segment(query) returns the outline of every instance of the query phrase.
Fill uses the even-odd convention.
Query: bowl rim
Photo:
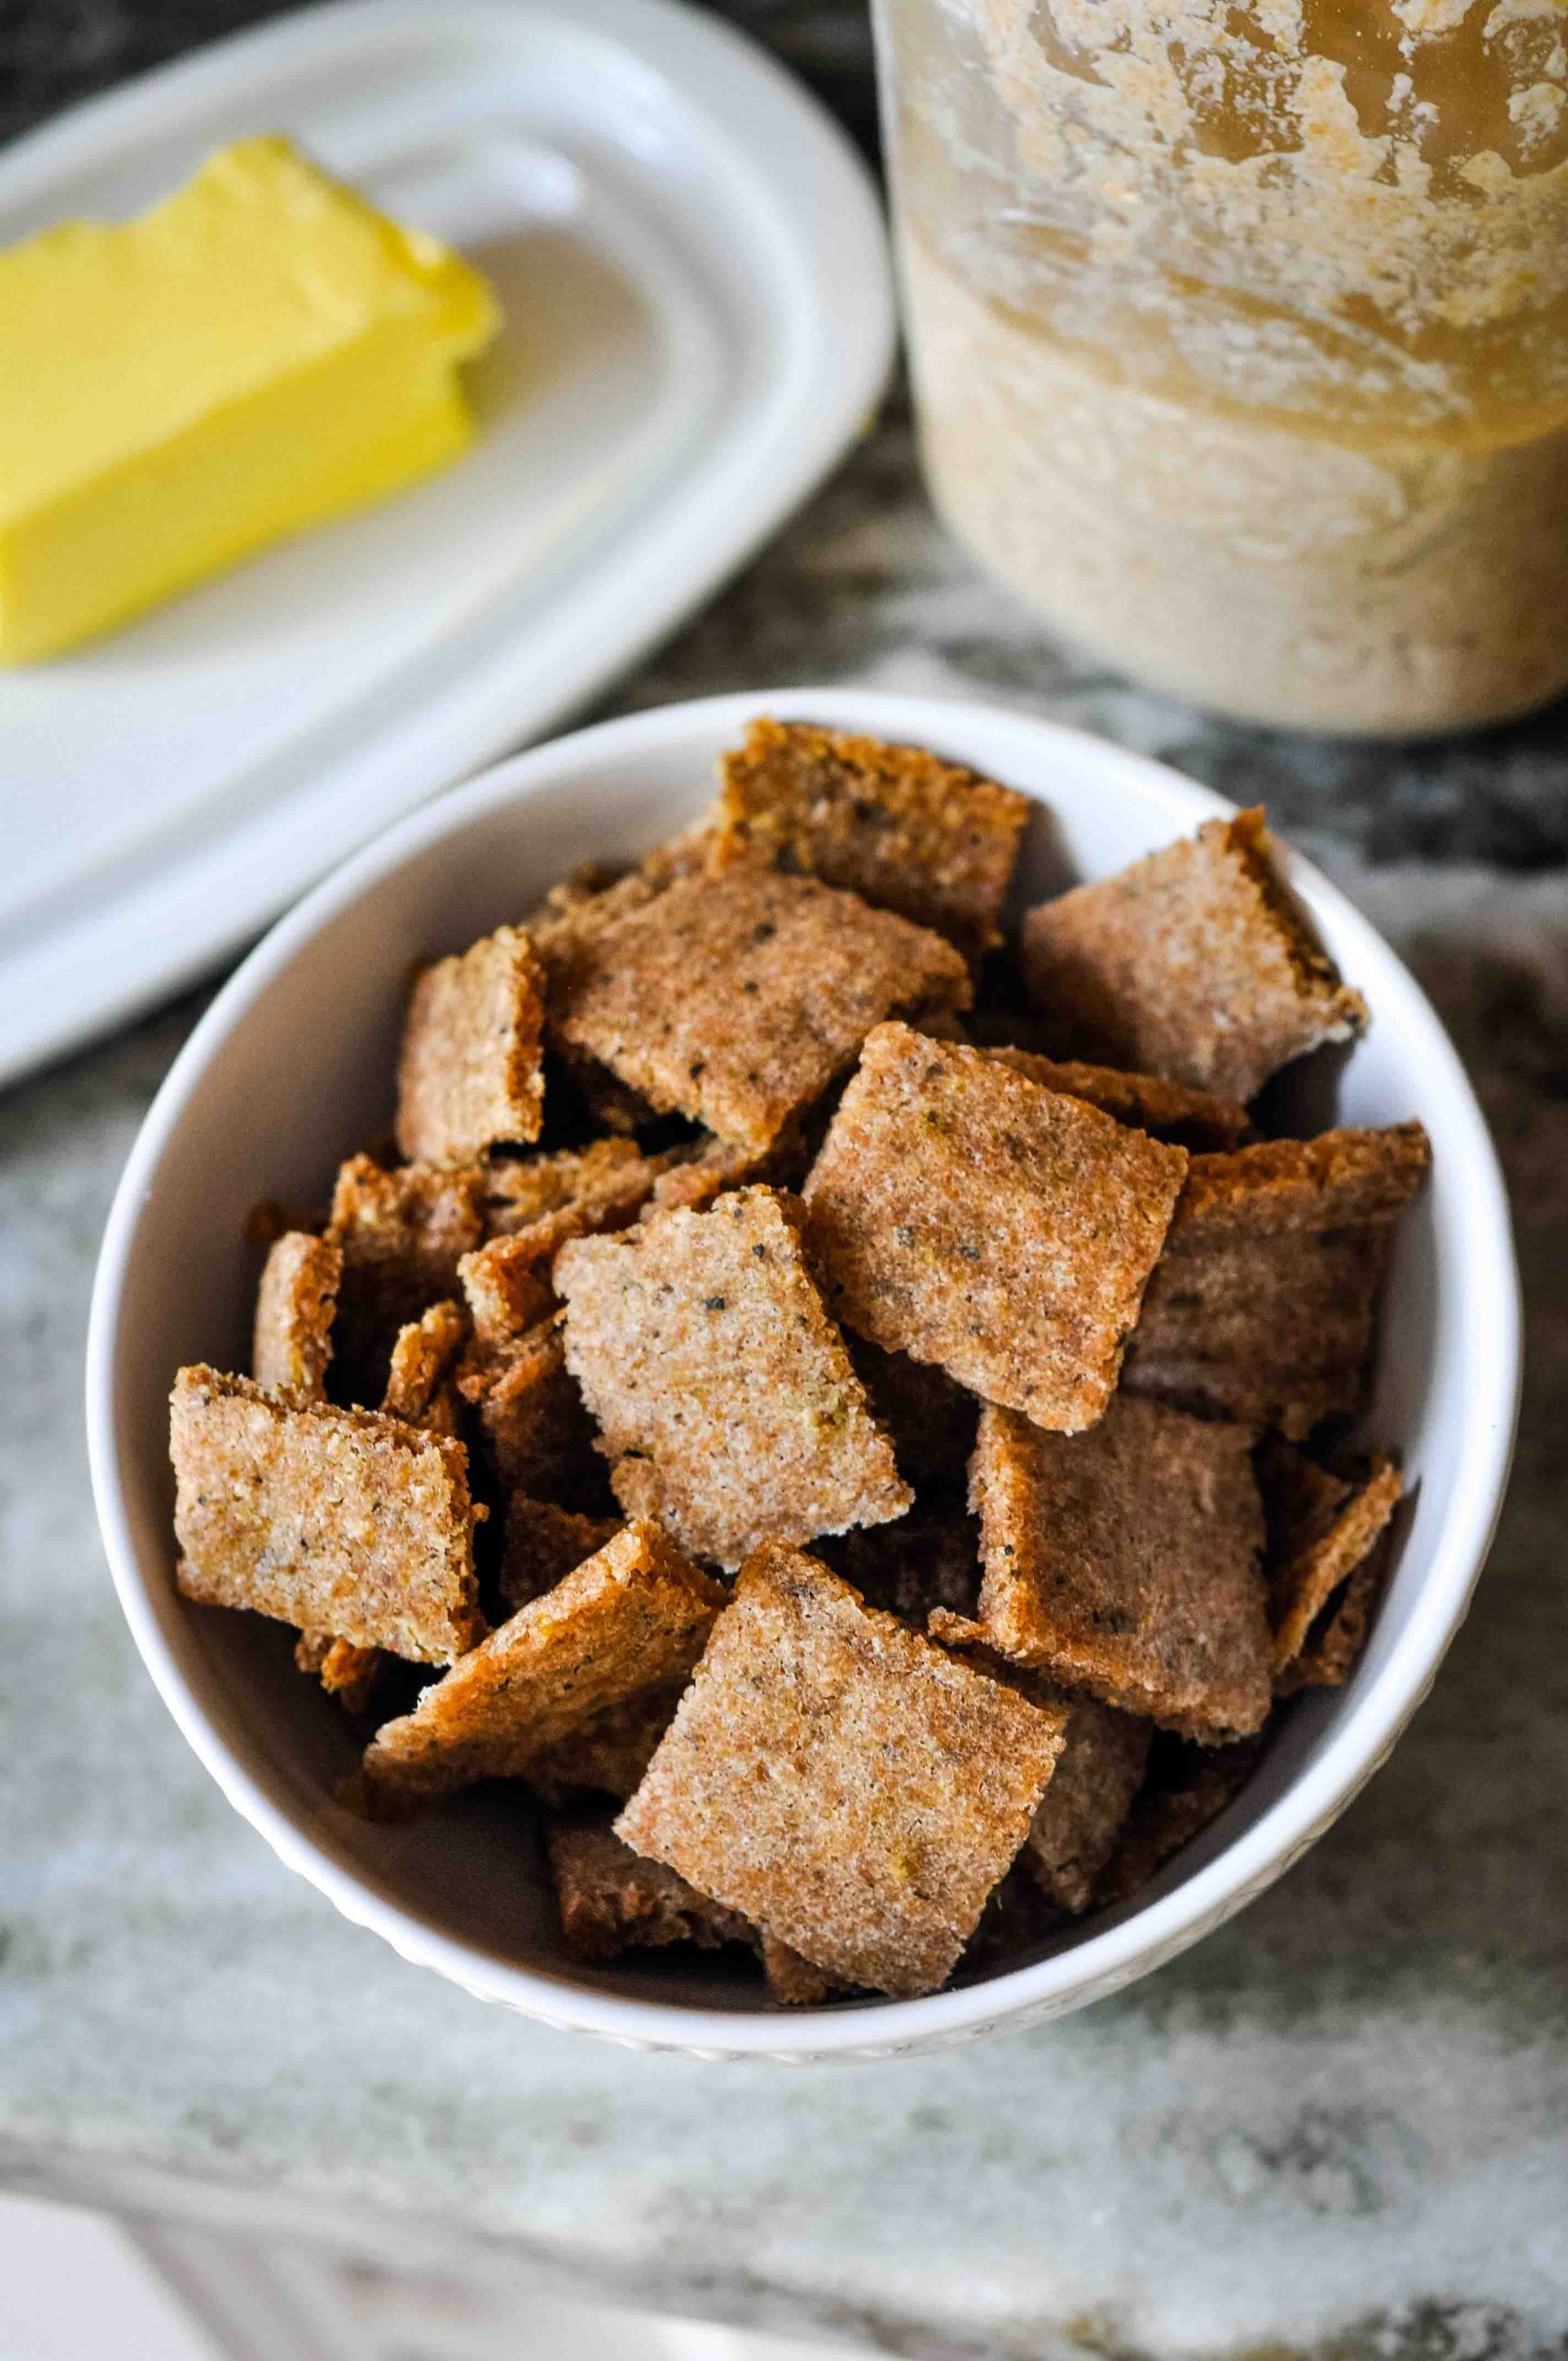
[[[1397,1644],[1312,1762],[1218,1856],[1142,1908],[1053,1956],[924,1998],[793,2012],[685,2008],[593,1988],[548,1971],[504,1962],[434,1927],[327,1855],[229,1750],[161,1630],[152,1599],[169,1569],[144,1567],[135,1543],[115,1412],[125,1288],[142,1213],[194,1090],[253,1003],[315,936],[369,888],[444,839],[632,745],[645,753],[699,730],[731,735],[761,712],[938,746],[979,726],[1017,736],[1020,777],[1048,774],[1053,760],[1165,807],[1178,834],[1237,807],[1154,760],[1082,731],[986,701],[908,695],[840,684],[733,693],[636,711],[553,739],[494,765],[399,821],[336,869],[272,926],[221,988],[172,1065],[138,1130],[108,1215],[93,1287],[86,1357],[86,1418],[94,1501],[116,1592],[139,1653],[182,1734],[231,1802],[290,1868],[410,1961],[558,2029],[588,2032],[635,2047],[800,2062],[882,2056],[957,2041],[1014,2020],[1061,2013],[1126,1984],[1193,1943],[1281,1874],[1347,1805],[1384,1758],[1425,1695],[1468,1605],[1498,1521],[1512,1456],[1521,1380],[1521,1298],[1507,1199],[1495,1151],[1473,1090],[1441,1020],[1396,952],[1339,890],[1299,854],[1288,854],[1291,884],[1385,966],[1378,1005],[1401,999],[1401,1028],[1453,1108],[1466,1175],[1465,1297],[1485,1309],[1467,1377],[1464,1448],[1455,1493]]]

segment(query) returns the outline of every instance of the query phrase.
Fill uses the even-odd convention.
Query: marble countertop
[[[1435,1691],[1387,1767],[1293,1874],[1199,1949],[1117,1999],[1055,2026],[924,2060],[795,2072],[636,2057],[526,2025],[406,1965],[280,1867],[198,1768],[157,1699],[120,1622],[93,1525],[79,1406],[83,1328],[98,1230],[137,1123],[204,1001],[198,993],[0,1101],[0,2173],[33,2189],[320,2230],[402,2255],[469,2241],[609,2293],[929,2356],[1210,2355],[1244,2350],[1391,2361],[1541,2361],[1568,2337],[1568,1667],[1562,1572],[1568,1469],[1560,1437],[1568,1345],[1568,717],[1433,748],[1347,747],[1220,726],[1074,659],[944,543],[921,495],[906,417],[897,404],[833,482],[750,569],[602,710],[752,684],[841,679],[1000,699],[1102,732],[1252,801],[1326,866],[1415,965],[1476,1074],[1511,1174],[1532,1324],[1518,1471],[1491,1568]],[[163,11],[26,3],[0,20],[0,67],[31,59],[33,107],[251,10],[224,3]],[[752,6],[754,23],[853,81],[859,35],[852,9]],[[47,21],[78,65],[44,50]]]

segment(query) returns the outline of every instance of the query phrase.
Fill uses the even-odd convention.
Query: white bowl
[[[267,935],[198,1025],[148,1115],[115,1198],[101,1255],[88,1353],[87,1407],[97,1510],[122,1603],[148,1667],[185,1737],[231,1800],[286,1862],[409,1959],[538,2019],[641,2047],[797,2060],[894,2055],[1065,2012],[1128,1983],[1196,1940],[1277,1878],[1333,1820],[1383,1759],[1427,1690],[1466,1608],[1492,1532],[1511,1455],[1520,1355],[1517,1283],[1503,1185],[1478,1104],[1435,1014],[1400,961],[1333,887],[1299,860],[1290,873],[1336,960],[1371,1002],[1373,1027],[1349,1058],[1302,1069],[1303,1119],[1379,1124],[1419,1116],[1433,1139],[1434,1179],[1398,1233],[1369,1432],[1398,1446],[1415,1493],[1393,1579],[1362,1663],[1346,1690],[1301,1698],[1242,1796],[1139,1896],[1017,1965],[924,1999],[768,2013],[749,1981],[651,1960],[594,1972],[564,1957],[521,1812],[501,1789],[469,1797],[405,1829],[367,1825],[330,1801],[353,1750],[337,1709],[291,1668],[291,1634],[260,1618],[189,1608],[173,1590],[166,1400],[175,1366],[195,1359],[243,1368],[255,1267],[241,1226],[257,1198],[323,1202],[339,1158],[386,1126],[400,1006],[411,963],[513,919],[576,863],[643,848],[691,817],[708,796],[714,760],[758,712],[800,716],[931,747],[1030,792],[1043,807],[1024,860],[1029,898],[1073,874],[1098,877],[1231,806],[1158,765],[1074,731],[979,706],[838,689],[725,697],[633,715],[526,753],[419,813],[339,870]]]

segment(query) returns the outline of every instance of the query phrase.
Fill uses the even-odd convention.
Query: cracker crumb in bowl
[[[1185,1072],[1085,1061],[1046,1004],[1024,1010],[1010,914],[1048,904],[1063,869],[1096,883],[1227,816],[1218,799],[1134,756],[1017,716],[840,690],[731,699],[630,718],[517,759],[374,846],[281,923],[213,1004],[148,1120],[105,1239],[89,1367],[95,1482],[115,1574],[139,1643],[180,1723],[235,1802],[291,1863],[410,1956],[549,2022],[705,2054],[849,2057],[924,2046],[1076,2007],[1172,1954],[1258,1891],[1331,1819],[1390,1744],[1434,1671],[1479,1568],[1505,1474],[1518,1361],[1512,1247],[1491,1147],[1451,1046],[1399,961],[1327,884],[1276,847],[1293,916],[1371,1025],[1338,1059],[1336,1133],[1431,1142],[1431,1160],[1380,1146],[1395,1181],[1355,1181],[1361,1294],[1327,1367],[1301,1357],[1284,1325],[1265,1404],[1173,1399],[1163,1370],[1223,1370],[1224,1328],[1139,1358],[1195,1172],[1239,1158],[1338,1188],[1337,1152],[1248,1138],[1260,1111]],[[557,880],[597,860],[642,878],[580,952],[545,952],[540,1134],[483,1145],[462,1123],[423,1168],[362,1157],[323,1233],[343,1256],[323,1403],[243,1396],[268,1422],[344,1421],[364,1449],[464,1453],[477,1608],[503,1647],[635,1519],[685,1518],[660,1541],[716,1593],[673,1655],[591,1695],[533,1758],[392,1828],[339,1801],[375,1725],[422,1712],[394,1648],[355,1714],[293,1667],[294,1631],[259,1613],[182,1602],[168,1534],[167,1393],[178,1367],[244,1372],[258,1267],[243,1223],[258,1198],[325,1209],[339,1157],[385,1137],[409,974],[529,920]],[[758,1592],[757,1553],[804,1554],[803,1593],[847,1599],[861,1645],[964,1678],[963,1698],[1053,1740],[1006,1820],[966,1835],[956,1793],[910,1836],[896,1778],[867,1785],[861,1854],[840,1866],[886,1900],[882,1942],[720,1869],[672,1826],[692,1786],[659,1767],[731,1621]],[[1133,1656],[1112,1543],[1078,1610],[1100,1616],[1098,1697],[1057,1645],[1032,1663],[984,1596],[1004,1538],[965,1499],[975,1421],[1016,1420],[1069,1472],[1090,1534],[1113,1531],[1098,1491],[1100,1428],[1246,1430],[1223,1463],[1255,1507],[1234,1514],[1229,1673],[1205,1675],[1203,1618],[1176,1659],[1158,1615]],[[994,950],[968,919],[962,953],[916,919],[802,873],[801,828],[719,858],[703,832],[705,781],[761,718],[932,758],[1045,807],[1057,840],[1031,813]],[[1111,1290],[1075,1341],[1070,1295],[970,1264],[946,1204],[995,1192],[995,1145],[1039,1124],[1128,1181],[1079,1198],[1072,1233]],[[656,1794],[666,1868],[750,1931],[714,1947],[673,1938],[587,1960],[565,1941],[544,1850],[553,1811],[652,1835]],[[878,1070],[878,1031],[941,1069],[937,1182],[909,1155],[845,1166],[843,1130]],[[602,1305],[574,1348],[574,1270],[644,1274],[660,1322],[680,1299],[697,1425],[638,1380]],[[707,1281],[683,1244],[677,1280],[665,1244],[720,1223],[790,1275],[766,1314],[731,1314],[738,1269]],[[597,1151],[588,1172],[625,1172],[609,1226],[575,1222],[576,1159],[617,1130],[578,1082],[584,1057],[630,1088],[631,1153]],[[725,1002],[699,897],[742,895],[754,926],[778,925]],[[852,1012],[818,892],[869,942],[915,939]],[[821,1770],[861,1761],[859,1689],[828,1659]],[[496,1405],[576,1410],[522,1482]],[[788,1324],[809,1359],[782,1363],[768,1421],[731,1426],[764,1336],[772,1354]],[[871,1329],[855,1273],[885,1252],[906,1311],[901,1338]],[[459,1275],[464,1259],[548,1219],[552,1251]],[[455,1401],[455,1435],[403,1420],[409,1445],[386,1445],[397,1401]],[[870,1218],[840,1186],[832,1223],[813,1216],[836,1168],[878,1178]],[[1298,1451],[1318,1511],[1292,1524],[1274,1453]],[[1030,1405],[1004,1398],[1034,1335],[1054,1379]],[[1266,1114],[1277,1133],[1308,1103],[1303,1067],[1271,1084]],[[1248,1219],[1225,1250],[1272,1255],[1295,1222]],[[790,1011],[777,1043],[741,1003],[748,974]],[[671,1888],[649,1889],[649,1924],[713,1924]],[[399,1348],[411,1392],[387,1394],[400,1334],[442,1305],[434,1330]],[[767,1712],[789,1644],[776,1633],[752,1693]],[[353,1621],[333,1576],[337,1636],[380,1647],[382,1629]],[[647,989],[611,1002],[617,934]],[[726,1499],[749,1511],[719,1545],[702,1518]],[[682,944],[716,986],[682,1006]],[[1222,1480],[1202,1452],[1170,1461],[1195,1488]],[[1135,1500],[1138,1458],[1113,1453],[1124,1514]],[[604,1891],[645,1909],[602,1845]],[[599,1015],[569,1039],[576,976]],[[428,1698],[462,1675],[476,1643],[467,1638]],[[258,1102],[277,1110],[265,1136],[235,1119]],[[778,1487],[780,1465],[843,1474]],[[819,964],[832,1022],[812,1025]],[[885,1741],[920,1760],[897,1716]],[[1022,1877],[1039,1907],[1004,1907]],[[721,1859],[745,1856],[743,1816]]]

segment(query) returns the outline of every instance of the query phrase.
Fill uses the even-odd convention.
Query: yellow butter
[[[22,662],[63,651],[285,535],[368,504],[436,469],[466,446],[473,428],[457,366],[491,341],[500,320],[485,280],[436,240],[401,228],[307,161],[281,136],[240,141],[212,157],[185,186],[126,226],[68,221],[0,255],[0,661]]]

